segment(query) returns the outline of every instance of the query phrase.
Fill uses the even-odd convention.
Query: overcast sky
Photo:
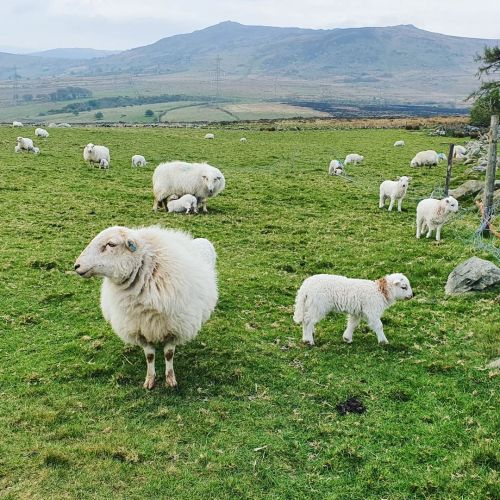
[[[2,22],[0,33],[0,50],[12,49],[39,50],[60,47],[88,47],[104,49],[125,49],[148,44],[170,35],[189,32],[227,20],[248,24],[313,28],[335,28],[413,24],[420,28],[436,32],[460,36],[500,39],[500,0],[326,0],[0,0],[0,18]]]

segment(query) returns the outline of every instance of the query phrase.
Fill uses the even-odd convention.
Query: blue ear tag
[[[130,240],[128,240],[127,243],[127,245],[131,252],[135,252],[137,249],[136,245]]]

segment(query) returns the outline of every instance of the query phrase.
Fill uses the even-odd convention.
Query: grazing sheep
[[[416,154],[414,158],[410,161],[410,166],[414,167],[438,165],[440,159],[437,152],[433,150],[425,150],[427,151],[422,151]]]
[[[390,203],[388,211],[392,211],[395,200],[398,200],[398,211],[401,212],[401,207],[403,199],[406,195],[409,183],[412,178],[407,176],[397,177],[396,181],[387,180],[382,182],[380,185],[379,194],[379,208],[383,208],[385,204],[385,199],[390,197]]]
[[[348,164],[352,163],[356,164],[362,162],[364,159],[364,157],[358,154],[348,154],[345,159],[344,163],[345,165]]]
[[[467,151],[465,147],[460,145],[456,145],[454,148],[453,154],[453,158],[458,161],[466,160],[467,158]]]
[[[20,148],[22,150],[29,151],[33,151],[34,146],[33,141],[29,138],[17,137],[17,144]]]
[[[384,334],[381,318],[385,310],[393,304],[397,299],[410,299],[412,295],[412,290],[408,280],[402,273],[388,275],[375,281],[360,279],[353,279],[343,276],[323,274],[315,275],[308,278],[303,282],[297,294],[295,303],[294,320],[297,324],[302,324],[303,330],[303,342],[314,346],[314,335],[315,325],[329,313],[333,311],[348,314],[348,323],[343,335],[344,342],[352,343],[352,334],[363,318],[367,322],[369,327],[376,333],[379,344],[387,344],[388,342]]]
[[[203,258],[215,269],[216,262],[217,256],[216,251],[214,246],[208,239],[202,238],[195,238],[192,242],[198,249]]]
[[[204,139],[214,139],[215,137],[213,133],[207,133],[204,137]]]
[[[329,165],[329,169],[328,171],[329,175],[341,175],[343,172],[343,167],[344,169],[342,162],[338,160],[332,160]]]
[[[427,227],[427,233],[426,237],[429,238],[433,230],[436,229],[436,240],[440,242],[441,236],[441,229],[448,220],[452,213],[456,213],[459,207],[456,199],[451,196],[440,200],[436,199],[425,199],[419,202],[416,211],[416,238],[420,238],[421,235]]]
[[[84,161],[89,162],[91,165],[95,163],[100,165],[102,158],[106,160],[109,167],[110,159],[110,155],[109,150],[107,147],[100,145],[95,145],[90,143],[83,149],[83,155]]]
[[[196,197],[190,194],[186,194],[179,198],[180,197],[176,195],[172,195],[167,198],[167,212],[176,212],[180,213],[184,212],[189,213],[198,213],[198,203]]]
[[[40,153],[40,149],[38,147],[34,147],[29,151],[35,154],[39,154]]]
[[[443,153],[438,153],[438,162],[442,160],[445,161],[447,161],[447,156]]]
[[[23,127],[23,123],[18,121],[13,121],[12,123],[12,127]]]
[[[217,303],[218,295],[215,269],[200,254],[199,247],[189,234],[180,231],[150,227],[135,229],[114,226],[106,229],[97,235],[76,260],[74,268],[77,273],[84,278],[95,276],[104,278],[101,290],[101,307],[104,318],[123,341],[143,348],[147,362],[147,371],[144,387],[151,390],[155,385],[155,344],[164,343],[166,384],[172,388],[177,385],[173,364],[175,348],[195,338],[202,326],[210,317]]]
[[[146,166],[147,163],[143,155],[134,155],[131,160],[133,168],[134,167],[139,167],[137,166],[143,167],[141,166]]]
[[[203,207],[203,211],[207,212],[206,202],[209,197],[213,197],[220,193],[225,187],[225,180],[223,175],[220,170],[205,163],[190,163],[178,161],[159,164],[156,168],[153,174],[153,189],[154,199],[153,210],[157,210],[159,205],[164,202],[165,199],[174,194],[180,196],[187,194],[191,194],[197,197],[200,203]]]
[[[404,147],[405,145],[405,141],[403,140],[399,140],[395,142],[393,146],[396,147]]]
[[[100,168],[106,169],[109,168],[109,163],[107,159],[103,158],[102,158],[99,163]]]
[[[42,138],[46,138],[49,137],[49,132],[42,128],[36,128],[35,131],[35,135]]]
[[[243,137],[241,138],[240,139],[240,143],[246,143],[247,141],[248,140],[244,137]]]

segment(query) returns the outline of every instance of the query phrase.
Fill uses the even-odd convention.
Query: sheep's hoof
[[[315,345],[313,340],[304,340],[303,338],[303,343],[305,346],[312,347]]]
[[[349,344],[353,341],[351,337],[346,337],[348,336],[343,335],[343,341]]]
[[[169,387],[173,388],[177,388],[177,382],[173,370],[169,370],[166,377],[166,386]]]
[[[144,388],[150,390],[152,390],[155,386],[155,378],[153,377],[147,377],[143,385]]]
[[[378,341],[379,345],[387,345],[389,343],[387,339],[383,339]]]

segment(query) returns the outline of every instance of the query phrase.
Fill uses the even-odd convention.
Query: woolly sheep
[[[45,129],[41,128],[36,128],[35,131],[35,135],[39,137],[45,138],[49,137],[49,134]]]
[[[244,137],[243,137],[241,138],[240,139],[240,143],[246,143],[247,141],[248,140]]]
[[[192,242],[197,248],[203,258],[215,269],[216,262],[217,256],[216,251],[214,246],[208,239],[202,238],[196,238]]]
[[[23,123],[18,121],[13,121],[12,123],[12,127],[23,127]]]
[[[395,142],[393,146],[396,147],[404,147],[405,145],[405,141],[403,140],[399,140]]]
[[[134,155],[131,160],[132,164],[133,167],[144,166],[146,166],[147,163],[144,156],[140,155]]]
[[[456,145],[454,148],[453,155],[454,159],[460,161],[467,159],[467,152],[466,148],[460,145]]]
[[[345,159],[344,164],[348,164],[352,163],[356,164],[362,162],[364,159],[364,157],[358,154],[348,154]]]
[[[441,236],[441,229],[448,220],[452,213],[456,213],[458,210],[458,201],[451,196],[440,200],[431,198],[420,201],[416,210],[416,238],[419,238],[426,228],[428,230],[426,237],[429,238],[433,230],[436,229],[436,240],[440,242]]]
[[[108,162],[108,167],[110,160],[110,155],[109,150],[107,147],[100,145],[95,145],[90,143],[83,149],[83,155],[84,161],[88,162],[91,164],[95,163],[100,164],[101,160],[104,159]]]
[[[99,163],[100,168],[106,169],[109,168],[109,161],[104,158],[102,158]]]
[[[74,269],[82,278],[89,278],[95,276],[104,278],[101,290],[101,307],[104,318],[123,341],[143,348],[147,363],[147,373],[143,388],[152,389],[155,385],[155,344],[164,343],[166,385],[176,387],[177,383],[174,371],[173,360],[176,346],[181,345],[195,338],[204,323],[210,318],[218,299],[215,269],[200,254],[199,248],[189,234],[180,231],[150,227],[135,229],[115,226],[106,229],[95,237],[76,260]]]
[[[207,133],[204,137],[204,139],[214,139],[215,137],[213,133]]]
[[[29,138],[17,137],[17,145],[19,146],[21,150],[32,151],[34,147],[33,141]]]
[[[390,201],[388,211],[392,211],[395,200],[398,200],[398,211],[401,212],[401,207],[403,199],[406,195],[409,183],[412,178],[405,176],[401,176],[394,181],[388,180],[384,181],[380,184],[379,193],[379,208],[383,208],[385,204],[385,199],[389,197]]]
[[[422,151],[416,154],[414,158],[410,161],[410,166],[415,167],[425,166],[427,165],[429,166],[438,165],[439,161],[439,157],[436,151],[432,150],[425,150],[427,151]]]
[[[167,212],[175,212],[198,213],[198,207],[197,198],[190,194],[186,194],[179,198],[180,197],[176,195],[172,195],[167,198]]]
[[[343,165],[341,161],[337,160],[332,160],[329,165],[329,169],[328,171],[329,175],[340,175],[343,171]]]
[[[203,211],[207,212],[206,202],[209,197],[217,196],[225,187],[225,178],[220,170],[205,163],[190,163],[178,161],[159,164],[156,168],[153,174],[153,191],[154,197],[153,210],[157,210],[159,205],[164,202],[165,199],[174,194],[180,196],[187,194],[191,194],[197,197],[199,202],[203,207]]]
[[[297,324],[302,324],[303,330],[303,342],[314,346],[314,337],[315,325],[329,313],[333,311],[348,314],[347,327],[343,335],[343,340],[348,343],[352,342],[353,332],[363,318],[367,322],[369,327],[376,333],[379,344],[388,344],[387,339],[384,334],[381,318],[385,310],[393,304],[397,299],[410,299],[412,295],[412,290],[408,279],[402,273],[388,275],[375,281],[363,279],[353,279],[343,276],[323,274],[315,275],[308,278],[303,282],[297,294],[295,303],[294,320]]]

